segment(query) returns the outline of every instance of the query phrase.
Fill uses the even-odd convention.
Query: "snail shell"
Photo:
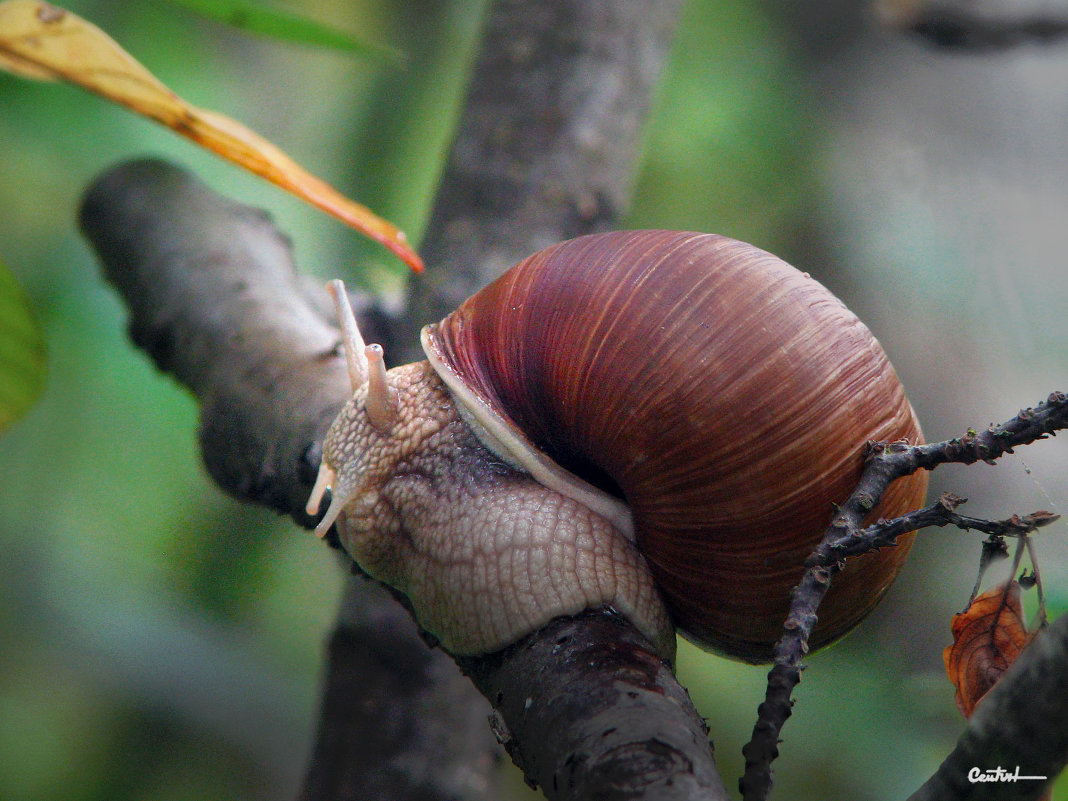
[[[749,661],[769,660],[805,559],[821,538],[835,507],[850,494],[861,471],[867,441],[921,440],[920,428],[895,371],[872,333],[822,285],[769,253],[723,236],[667,231],[627,231],[586,236],[558,244],[529,257],[424,333],[424,348],[444,380],[487,407],[539,455],[630,506],[637,543],[681,632],[705,648]],[[884,595],[906,557],[912,539],[900,538],[898,547],[851,560],[830,588],[811,646],[825,645],[854,627]],[[926,472],[895,481],[871,517],[892,517],[923,504]]]

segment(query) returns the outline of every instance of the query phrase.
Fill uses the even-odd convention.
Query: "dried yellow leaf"
[[[202,146],[272,182],[386,246],[416,271],[422,270],[422,262],[399,229],[302,168],[277,147],[239,123],[223,115],[191,105],[170,90],[104,32],[69,11],[35,0],[10,0],[0,3],[0,67],[26,78],[66,80],[165,125]]]

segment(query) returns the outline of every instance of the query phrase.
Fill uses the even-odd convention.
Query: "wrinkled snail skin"
[[[421,625],[455,655],[497,651],[559,616],[610,605],[635,624],[665,658],[674,657],[674,632],[651,576],[636,547],[605,518],[568,497],[548,489],[488,451],[461,418],[446,387],[425,361],[389,370],[389,380],[398,402],[396,423],[385,432],[367,415],[367,385],[356,391],[331,428],[324,445],[324,469],[334,489],[329,522],[335,512],[340,543],[366,573],[406,594]]]
[[[336,472],[333,507],[343,543],[364,570],[410,595],[420,623],[457,654],[490,651],[514,641],[557,615],[612,605],[671,656],[672,624],[702,647],[751,662],[769,660],[804,560],[819,541],[837,503],[847,498],[859,476],[867,441],[920,440],[920,428],[890,363],[869,330],[818,282],[752,245],[713,235],[666,231],[629,231],[581,237],[533,254],[423,334],[427,362],[394,369],[388,375],[399,409],[396,432],[383,433],[367,422],[360,390],[335,424],[324,447],[324,483]],[[911,544],[903,537],[900,546],[850,561],[827,594],[811,644],[816,648],[844,634],[869,613],[893,581]],[[871,518],[894,516],[923,504],[926,473],[895,481]]]

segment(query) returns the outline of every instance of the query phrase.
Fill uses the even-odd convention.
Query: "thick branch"
[[[350,391],[344,360],[337,355],[338,332],[316,314],[316,302],[304,297],[287,242],[263,212],[224,200],[185,172],[158,161],[138,161],[119,166],[101,177],[86,194],[81,217],[83,230],[97,249],[106,273],[130,307],[130,335],[166,370],[187,385],[202,404],[201,451],[214,478],[228,491],[242,499],[267,505],[310,523],[302,510],[318,463],[319,442]],[[493,798],[494,746],[484,724],[485,705],[444,653],[427,650],[415,625],[384,589],[360,578],[350,588],[346,612],[331,643],[323,726],[304,797],[338,799]]]
[[[162,367],[184,380],[204,403],[205,447],[226,453],[223,464],[247,465],[258,477],[261,462],[292,461],[297,491],[269,495],[303,504],[311,476],[307,455],[317,450],[299,432],[313,430],[316,439],[349,391],[342,361],[335,352],[337,333],[318,318],[300,293],[285,244],[262,215],[220,199],[185,173],[158,162],[136,162],[110,171],[90,191],[83,211],[83,227],[99,249],[108,274],[131,304],[131,329]],[[690,798],[725,798],[702,723],[668,666],[653,655],[651,645],[615,615],[602,614],[558,621],[504,653],[464,664],[497,707],[498,718],[511,730],[508,749],[553,798],[605,797],[606,788],[627,798],[659,797],[670,788],[686,788]],[[480,748],[457,749],[456,731],[472,736],[471,702],[449,685],[449,672],[397,618],[400,607],[372,605],[357,622],[347,621],[333,638],[324,717],[313,770],[305,798],[371,797],[367,767],[381,780],[392,759],[408,766],[394,771],[400,778],[412,778],[411,764],[424,764],[428,773],[465,776],[491,761]],[[263,501],[261,482],[229,479],[227,488],[250,500]],[[308,394],[306,382],[322,387],[315,404],[299,405]],[[381,726],[399,716],[387,729],[404,735],[385,737]],[[262,277],[257,271],[261,254],[270,259]],[[244,396],[256,401],[250,410],[239,406]],[[445,702],[431,691],[438,686],[451,700]],[[395,789],[379,797],[406,797]],[[182,209],[180,214],[158,214],[166,209]]]
[[[406,611],[378,586],[359,580],[349,583],[338,621],[329,643],[319,730],[300,801],[435,799],[496,799],[497,752],[486,724],[487,707],[443,652],[426,648]]]
[[[650,653],[647,641],[616,615],[589,611],[574,618],[558,618],[543,630],[501,653],[461,664],[486,696],[494,701],[497,735],[527,776],[541,787],[549,798],[691,800],[728,798],[709,754],[707,729],[668,666]]]
[[[649,92],[666,50],[679,2],[610,3],[577,0],[536,5],[515,1],[496,4],[472,83],[472,92],[427,237],[429,279],[413,293],[412,334],[421,323],[442,316],[457,301],[521,257],[550,242],[609,226],[625,203]],[[166,278],[160,285],[151,274],[131,279],[132,331],[165,368],[189,383],[205,405],[202,443],[214,476],[233,493],[293,512],[303,502],[317,453],[315,445],[343,394],[341,373],[331,374],[324,393],[317,378],[303,373],[321,363],[335,364],[332,333],[275,332],[276,305],[295,297],[292,276],[265,286],[252,276],[222,277],[208,300]],[[633,632],[629,658],[570,660],[575,698],[590,698],[606,685],[646,703],[630,705],[612,741],[615,757],[597,764],[626,769],[624,774],[546,788],[554,797],[582,797],[586,789],[612,786],[633,799],[675,782],[706,788],[699,797],[722,797],[703,727],[669,670]],[[550,676],[575,642],[576,652],[613,653],[615,641],[595,626],[585,635],[558,641],[551,631],[532,636],[527,646],[469,668],[483,687],[510,687],[503,697],[539,698],[539,678]],[[158,253],[128,253],[127,235],[134,229],[134,250],[166,221],[152,219],[152,209],[187,208],[187,198],[155,198],[146,203],[117,201],[119,208],[86,215],[104,259],[134,268],[166,257]],[[575,717],[556,719],[561,729],[552,738],[513,719],[514,703],[498,712],[516,731],[509,748],[523,766],[553,766],[556,743],[567,743],[575,755],[600,752],[604,731],[585,728],[586,706],[567,707]],[[241,320],[227,320],[221,333],[207,337],[191,365],[179,364],[190,349],[168,347],[170,338],[198,337],[164,311],[189,304],[228,316],[225,304],[258,286],[264,309]],[[327,708],[316,754],[337,773],[325,783],[335,789],[346,782],[343,765],[357,762],[350,731],[364,728]],[[343,670],[355,654],[346,636],[334,637],[328,703],[359,707],[359,699]],[[179,261],[194,266],[189,280],[212,279],[194,258],[179,252]],[[222,223],[208,250],[226,249],[231,221]],[[139,187],[104,187],[93,192],[94,197],[146,191]],[[313,391],[314,422],[300,428],[309,391]],[[330,798],[313,774],[307,792]],[[253,386],[229,385],[232,376],[246,374]],[[192,210],[177,221],[198,227]],[[540,769],[529,778],[544,781],[547,774]],[[662,704],[666,686],[675,702]],[[657,680],[646,686],[650,670]]]
[[[616,3],[609,0],[563,0],[535,3],[520,0],[499,0],[490,13],[458,131],[422,248],[431,270],[412,288],[407,316],[409,357],[422,358],[415,351],[418,328],[449,313],[456,305],[520,259],[551,243],[613,226],[628,203],[638,147],[652,91],[662,65],[681,6],[680,0]],[[696,788],[694,798],[719,797],[722,792],[702,725],[671,672],[627,623],[617,619],[615,626],[592,625],[603,616],[556,622],[505,653],[464,664],[496,708],[499,722],[512,730],[508,750],[529,778],[553,798],[586,798],[609,787],[628,798],[651,797],[671,783]],[[534,708],[543,709],[545,700],[566,696],[578,703],[554,706],[569,713],[552,717],[551,737],[546,720],[530,714],[531,705],[510,702],[529,698]],[[595,702],[607,693],[620,702],[611,714],[617,735],[606,740],[594,721],[605,720]],[[602,754],[608,741],[615,750],[605,760],[581,758],[581,770],[573,756]],[[658,678],[649,686],[632,679],[652,670]],[[630,647],[616,651],[619,631],[626,630]],[[563,782],[558,771],[569,764],[576,774]],[[660,704],[664,686],[679,703]],[[560,682],[562,663],[571,666],[566,683]],[[558,637],[557,625],[570,627],[570,636]]]
[[[627,204],[639,140],[650,98],[681,4],[676,0],[617,3],[606,0],[564,0],[545,4],[508,0],[494,5],[471,82],[471,88],[423,248],[430,270],[410,294],[410,341],[414,344],[419,325],[442,317],[468,296],[522,258],[553,242],[612,227]],[[492,703],[513,759],[550,798],[723,798],[726,792],[716,773],[703,725],[672,673],[628,623],[596,614],[554,623],[501,654],[463,664]]]
[[[153,358],[157,366],[189,387],[202,403],[200,439],[206,466],[220,486],[233,495],[288,513],[300,512],[319,459],[314,448],[349,393],[344,363],[334,356],[338,334],[302,297],[302,285],[292,261],[289,243],[262,211],[233,203],[215,194],[186,173],[159,161],[147,160],[128,163],[101,176],[86,195],[81,214],[82,229],[97,250],[107,276],[128,302],[130,338]]]
[[[421,250],[432,267],[411,290],[406,341],[416,345],[420,325],[440,319],[469,296],[519,260],[548,245],[582,234],[613,228],[628,205],[638,149],[650,100],[681,8],[681,0],[557,0],[550,2],[499,0],[490,13],[459,129]]]

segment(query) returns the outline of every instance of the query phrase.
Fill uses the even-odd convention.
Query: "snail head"
[[[342,332],[342,344],[353,394],[345,409],[332,426],[324,442],[324,454],[317,478],[306,508],[309,515],[318,514],[326,490],[331,489],[331,501],[327,512],[315,529],[317,536],[324,537],[343,509],[361,490],[360,471],[352,469],[339,470],[339,465],[353,465],[351,455],[357,444],[352,437],[343,434],[347,427],[339,424],[347,418],[351,419],[362,409],[373,428],[382,433],[388,433],[397,421],[398,414],[396,392],[390,385],[384,362],[383,348],[378,344],[366,345],[357,324],[342,280],[331,280],[326,287],[333,300]]]

